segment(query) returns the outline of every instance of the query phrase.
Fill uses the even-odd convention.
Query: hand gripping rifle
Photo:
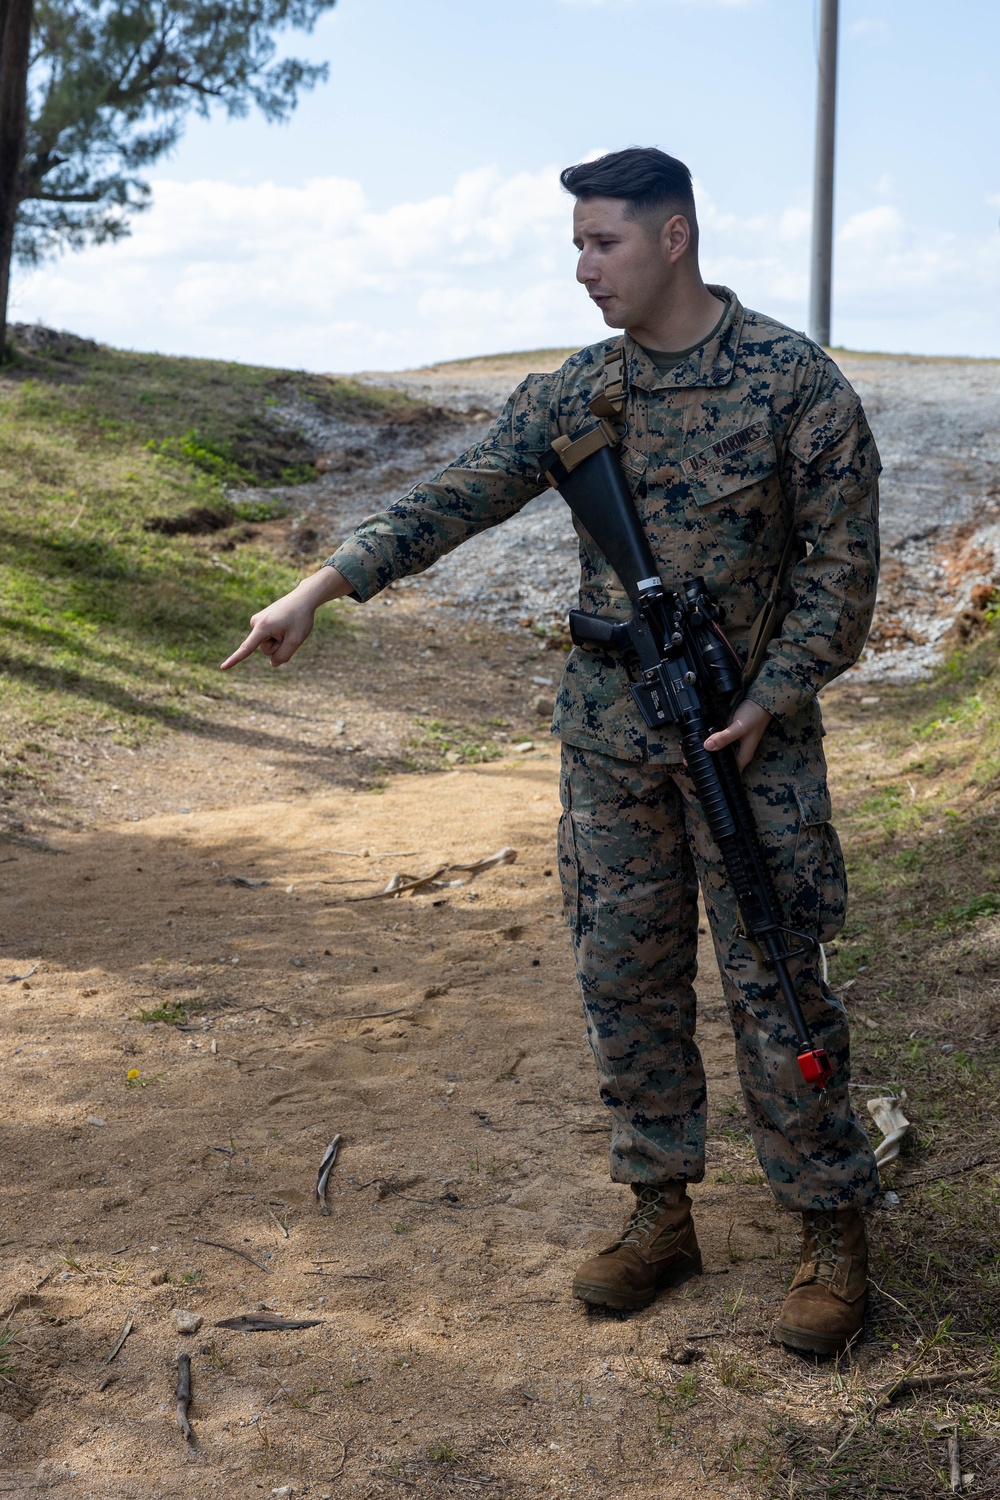
[[[727,724],[742,692],[742,664],[720,628],[721,611],[701,578],[687,578],[676,593],[664,588],[614,448],[618,434],[603,420],[586,429],[576,440],[560,436],[541,463],[546,478],[561,494],[615,571],[634,607],[627,623],[572,610],[569,617],[572,642],[623,653],[633,679],[629,690],[650,729],[674,723],[680,728],[682,751],[704,815],[735,893],[746,933],[777,977],[799,1040],[798,1064],[805,1080],[824,1088],[833,1071],[827,1053],[813,1043],[787,966],[791,960],[817,948],[817,940],[782,923],[750,802],[731,745],[712,753],[703,748],[706,737]]]

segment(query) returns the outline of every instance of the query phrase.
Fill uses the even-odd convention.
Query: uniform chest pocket
[[[623,446],[619,451],[619,460],[631,492],[634,497],[645,494],[646,455],[638,452],[631,448]]]
[[[761,485],[777,473],[777,455],[773,440],[769,435],[751,447],[703,466],[704,455],[696,455],[682,466],[688,478],[691,496],[698,506],[706,506],[735,495],[742,490]]]

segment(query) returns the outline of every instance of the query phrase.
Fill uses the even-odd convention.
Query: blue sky
[[[310,38],[291,38],[288,50],[331,61],[330,81],[305,98],[288,126],[269,126],[259,119],[192,121],[179,149],[153,171],[154,203],[126,242],[69,256],[15,280],[12,316],[45,321],[121,345],[319,369],[394,368],[483,352],[585,342],[603,335],[603,323],[574,282],[568,201],[557,187],[558,168],[594,152],[634,143],[659,145],[688,161],[698,185],[705,276],[732,285],[746,302],[801,328],[806,318],[818,0],[402,0],[341,0]],[[997,286],[1000,269],[1000,6],[984,0],[842,0],[833,339],[856,348],[1000,356]]]

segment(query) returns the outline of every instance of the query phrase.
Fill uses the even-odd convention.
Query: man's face
[[[674,248],[669,230],[679,216],[672,218],[655,236],[642,221],[626,218],[627,202],[612,198],[578,200],[574,209],[574,243],[580,253],[575,275],[601,310],[607,325],[615,328],[642,328],[657,313],[676,275]]]

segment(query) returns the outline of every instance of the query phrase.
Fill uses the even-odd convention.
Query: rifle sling
[[[777,572],[764,605],[750,626],[747,643],[747,660],[742,677],[744,687],[748,687],[760,669],[767,649],[776,632],[778,621],[778,598],[798,539],[794,526],[787,535]]]
[[[625,350],[625,339],[620,337],[605,353],[603,390],[590,401],[589,409],[599,420],[599,425],[574,443],[567,438],[557,439],[554,446],[566,468],[569,472],[604,444],[615,447],[620,437],[608,424],[623,422],[627,397]],[[767,649],[777,630],[778,600],[796,544],[797,536],[793,526],[786,538],[776,575],[764,605],[751,624],[747,644],[747,661],[743,673],[743,685],[747,688],[759,672]]]

